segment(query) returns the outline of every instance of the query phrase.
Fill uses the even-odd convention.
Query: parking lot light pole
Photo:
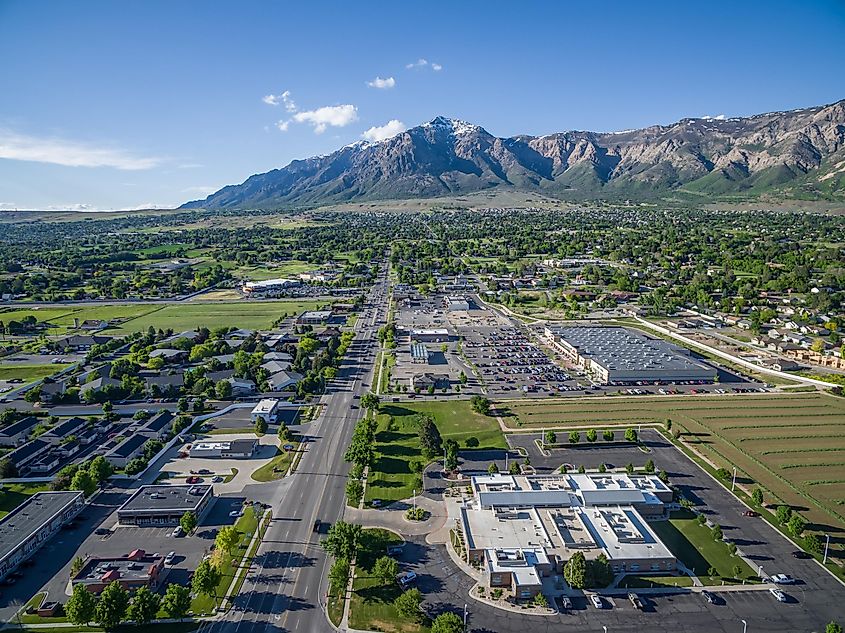
[[[823,564],[826,564],[828,556],[828,553],[830,537],[829,534],[826,534],[825,537],[826,540],[825,545],[823,560]]]
[[[465,602],[464,608],[463,621],[464,630],[466,631],[467,625],[468,610],[468,606]]]
[[[741,620],[741,621],[743,625],[743,633],[746,633],[747,631],[747,621],[745,620]]]
[[[603,625],[602,624],[603,632],[603,633],[607,633],[608,629],[607,630],[607,626]]]
[[[733,473],[731,491],[733,492],[735,488],[737,470],[735,466],[733,468]]]

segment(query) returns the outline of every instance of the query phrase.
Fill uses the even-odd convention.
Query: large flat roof
[[[150,485],[141,487],[119,508],[118,512],[144,512],[153,513],[165,511],[195,511],[204,497],[213,489],[211,485],[198,484],[194,485]]]
[[[25,501],[11,512],[0,520],[0,562],[10,554],[22,543],[26,542],[43,526],[66,509],[78,499],[82,497],[82,493],[77,491],[64,491],[60,492],[43,492],[37,493]]]
[[[660,339],[654,339],[622,327],[570,326],[548,325],[548,330],[576,350],[579,355],[599,364],[610,372],[633,372],[643,374],[659,372],[674,372],[692,376],[700,374],[702,378],[711,378],[716,374],[716,370],[691,358],[683,348]]]

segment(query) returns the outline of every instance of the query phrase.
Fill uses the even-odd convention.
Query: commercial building
[[[545,335],[549,342],[568,359],[581,367],[598,381],[607,384],[629,384],[639,382],[659,383],[694,382],[713,382],[718,374],[716,369],[692,357],[688,350],[660,339],[654,339],[622,327],[550,326],[545,327]]]
[[[0,520],[0,579],[4,578],[24,561],[31,556],[65,524],[78,514],[84,506],[84,497],[81,492],[71,491],[69,492],[41,492],[33,495]]]
[[[445,300],[447,310],[452,311],[467,311],[470,309],[470,305],[468,299],[462,296],[448,296]]]
[[[250,439],[242,439],[219,441],[204,440],[195,442],[192,446],[189,453],[191,458],[228,459],[236,459],[249,458],[255,455],[258,445],[258,440],[254,438]]]
[[[424,374],[413,375],[410,380],[410,386],[412,390],[419,391],[427,391],[431,389],[448,389],[451,385],[449,375],[443,374],[424,373]]]
[[[429,360],[429,353],[427,348],[424,344],[413,342],[410,346],[410,354],[411,362],[415,364],[428,364]]]
[[[275,399],[269,399],[265,398],[258,402],[251,412],[251,419],[254,424],[260,416],[262,418],[268,422],[276,422],[279,401]]]
[[[276,278],[262,281],[253,281],[247,282],[243,285],[242,290],[245,294],[259,294],[266,293],[268,294],[278,292],[289,287],[299,286],[302,283],[297,279]]]
[[[331,318],[333,314],[330,310],[323,311],[306,311],[296,319],[298,324],[319,325],[327,323]]]
[[[186,512],[191,511],[200,519],[209,507],[214,496],[212,485],[147,485],[139,488],[118,510],[118,523],[125,525],[153,526],[168,525],[178,525],[180,519]]]
[[[541,591],[543,577],[561,573],[566,562],[578,551],[591,561],[603,553],[614,572],[675,572],[677,563],[675,557],[650,528],[644,516],[665,518],[665,503],[671,501],[672,491],[655,476],[631,477],[624,474],[532,476],[493,475],[473,477],[470,482],[474,492],[473,499],[460,509],[460,526],[465,542],[465,559],[470,563],[481,565],[488,587],[508,587],[519,600],[531,599]]]
[[[412,329],[410,333],[410,337],[412,341],[427,342],[444,342],[450,339],[449,331],[444,328],[439,328],[435,329]]]
[[[140,588],[145,587],[153,591],[157,589],[161,573],[164,568],[164,556],[147,554],[144,549],[136,549],[127,555],[119,557],[102,557],[90,556],[86,558],[81,569],[71,580],[72,586],[83,585],[90,593],[99,594],[110,584],[116,581],[129,592],[133,592]]]

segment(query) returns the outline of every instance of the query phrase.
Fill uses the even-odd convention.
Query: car
[[[94,534],[100,536],[104,536],[109,534],[112,532],[107,528],[101,528],[103,527],[95,529]]]
[[[167,564],[172,564],[174,560],[176,555],[175,551],[171,551],[165,556],[164,563]]]
[[[596,594],[590,594],[590,600],[596,609],[604,609],[604,604],[600,596]]]
[[[628,598],[631,603],[636,609],[641,610],[643,609],[643,604],[641,600],[637,594],[630,591],[627,595]]]
[[[797,580],[791,576],[787,574],[775,574],[770,577],[773,583],[782,585],[795,584]]]
[[[813,557],[808,553],[802,550],[796,550],[791,553],[792,557],[798,559],[809,559]]]
[[[184,535],[184,531],[182,527],[177,525],[171,533],[171,537],[180,537]]]
[[[572,610],[573,606],[571,599],[567,596],[560,596],[558,599],[558,603],[560,610],[564,611],[567,610]]]
[[[223,477],[218,475],[219,476],[216,476],[212,477],[211,482],[214,483],[218,483],[223,482],[224,478]]]
[[[316,533],[320,533],[321,531],[322,526],[322,522],[319,518],[314,521],[313,528],[313,532]]]
[[[716,600],[714,595],[706,590],[701,592],[701,594],[706,601],[711,604],[715,604]]]
[[[230,512],[229,513],[229,517],[236,518],[240,517],[244,514],[242,510],[234,510]]]
[[[787,602],[787,596],[784,592],[779,589],[775,588],[771,588],[769,591],[775,598],[779,602]]]
[[[410,571],[400,573],[397,577],[397,580],[401,587],[404,589],[414,584],[417,580],[417,576],[416,572]]]
[[[752,510],[748,510],[743,512],[743,516],[748,517],[756,517],[760,516],[758,512]]]

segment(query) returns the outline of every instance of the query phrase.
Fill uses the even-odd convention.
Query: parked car
[[[181,526],[176,526],[172,532],[171,535],[173,537],[180,537],[184,535],[184,531]]]
[[[807,559],[812,558],[811,554],[808,553],[802,550],[797,550],[792,552],[792,557],[798,559]]]
[[[771,588],[769,591],[775,598],[779,602],[787,602],[787,597],[785,593],[779,589],[775,588]]]
[[[567,596],[560,596],[558,599],[558,604],[561,611],[567,611],[572,609],[573,605],[571,599]]]
[[[176,555],[175,551],[171,551],[166,555],[164,560],[165,564],[172,564],[174,560]]]
[[[397,580],[402,588],[404,589],[410,586],[416,582],[417,578],[416,572],[410,571],[400,573],[397,577]]]
[[[223,481],[225,479],[221,476],[215,476],[211,479],[212,483],[219,483]]]
[[[628,598],[631,603],[636,609],[641,610],[643,609],[643,604],[641,600],[637,594],[630,591],[627,595]]]
[[[743,516],[748,517],[756,517],[760,516],[758,512],[752,510],[748,510],[744,512],[743,511]]]
[[[796,579],[791,576],[787,574],[775,574],[771,576],[772,583],[773,582],[776,584],[786,585],[791,584],[795,584]]]
[[[715,604],[715,596],[711,593],[705,590],[701,592],[701,594],[707,602],[711,604]]]
[[[100,536],[104,536],[109,534],[112,532],[107,528],[101,528],[103,527],[95,529],[94,534]]]
[[[236,518],[240,517],[244,514],[242,510],[234,510],[229,513],[229,517]]]
[[[596,594],[590,594],[590,600],[596,609],[603,609],[604,605],[603,601],[602,601],[601,597]]]

